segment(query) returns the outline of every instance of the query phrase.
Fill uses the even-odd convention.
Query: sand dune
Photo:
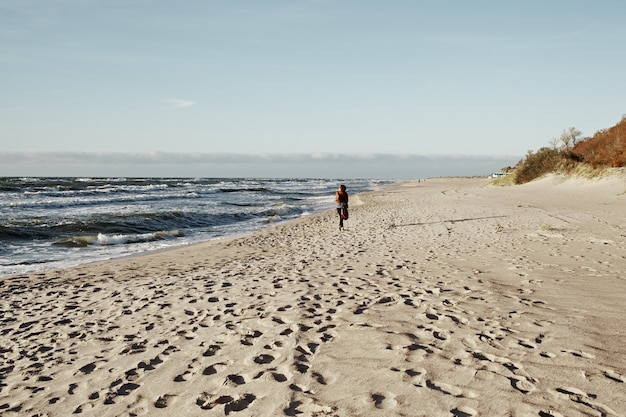
[[[550,177],[524,186],[496,188],[483,179],[440,179],[408,183],[380,192],[352,196],[351,215],[342,233],[332,212],[276,226],[252,235],[70,269],[1,278],[0,414],[4,416],[222,416],[560,416],[626,416],[626,275],[626,182],[622,177],[593,181],[572,180]]]

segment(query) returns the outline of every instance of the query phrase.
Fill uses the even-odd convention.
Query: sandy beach
[[[254,234],[140,256],[56,271],[0,278],[0,415],[5,416],[355,416],[493,416],[538,417],[626,416],[626,177],[622,174],[598,180],[566,179],[554,175],[522,186],[493,188],[485,178],[446,178],[407,182],[382,191],[351,196],[350,217],[340,233],[335,212],[328,212],[274,226]]]

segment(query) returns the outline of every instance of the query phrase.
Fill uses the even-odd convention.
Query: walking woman
[[[343,221],[348,219],[348,198],[349,200],[348,194],[346,191],[346,185],[341,184],[339,189],[336,193],[335,198],[337,205],[337,212],[339,216],[339,230],[343,230]]]

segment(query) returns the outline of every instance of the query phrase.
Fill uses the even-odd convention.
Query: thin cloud
[[[170,106],[167,108],[173,109],[177,109],[190,107],[196,104],[196,102],[194,101],[183,99],[174,98],[166,99],[166,103]]]
[[[0,151],[0,162],[7,164],[29,161],[36,162],[61,163],[67,164],[88,162],[95,163],[125,163],[129,164],[146,163],[184,164],[189,163],[277,163],[286,162],[323,161],[334,162],[339,160],[346,161],[368,163],[374,161],[388,163],[403,161],[411,161],[417,163],[429,161],[435,162],[465,160],[472,161],[494,161],[505,160],[518,157],[502,155],[464,155],[460,154],[448,155],[431,155],[380,153],[323,153],[319,152],[309,153],[205,153],[198,152],[190,153],[181,153],[154,151],[140,153],[122,152],[87,152],[65,151]]]
[[[438,176],[460,176],[487,175],[507,165],[515,164],[519,158],[509,156],[435,155],[360,153],[349,154],[329,153],[265,153],[253,154],[231,153],[175,153],[154,151],[139,153],[107,152],[92,152],[0,151],[0,176],[135,176],[139,177],[158,176],[185,177],[248,177],[365,178],[422,178]]]

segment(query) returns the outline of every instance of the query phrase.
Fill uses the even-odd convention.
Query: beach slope
[[[4,416],[350,416],[539,416],[543,417],[623,416],[626,409],[626,210],[626,182],[620,177],[592,181],[572,180],[552,176],[523,186],[495,188],[484,179],[448,178],[401,184],[383,191],[351,196],[351,211],[343,232],[338,231],[336,213],[329,212],[274,226],[251,235],[69,269],[0,278],[0,413]]]

